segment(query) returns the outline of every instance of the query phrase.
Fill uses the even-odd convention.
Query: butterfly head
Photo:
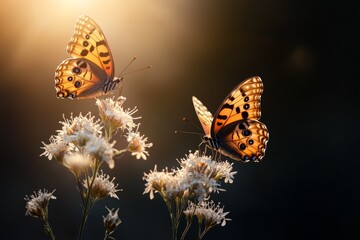
[[[207,135],[205,135],[202,137],[202,141],[210,146],[211,148],[215,150],[219,150],[220,146],[219,142],[215,139],[212,138]]]
[[[122,83],[124,78],[122,77],[114,77],[113,79],[106,82],[103,87],[103,94],[105,94],[111,91],[113,91],[117,89],[120,89],[120,91],[122,87]]]
[[[119,77],[114,77],[113,82],[117,83],[116,86],[117,84],[116,88],[118,88],[122,85],[124,78],[123,76]]]

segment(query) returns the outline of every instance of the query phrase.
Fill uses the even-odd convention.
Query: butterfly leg
[[[217,153],[218,152],[209,146],[207,146],[210,150],[211,148],[211,157],[212,159],[216,159]]]
[[[119,93],[119,97],[118,95],[119,99],[122,95],[120,94],[122,94],[123,86],[123,78],[122,76],[119,80],[118,84],[120,84],[120,87],[118,89]]]
[[[217,150],[213,151],[215,152],[214,160],[217,161],[218,161],[218,156],[219,152]]]
[[[206,141],[202,141],[198,146],[199,156],[203,156],[206,155],[207,150],[208,146],[206,143]],[[204,143],[205,145],[205,146],[202,151],[201,147]]]
[[[220,151],[217,151],[218,154],[217,161],[221,162],[219,161],[221,161],[221,157],[222,155]]]

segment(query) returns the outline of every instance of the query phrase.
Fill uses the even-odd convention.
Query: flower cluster
[[[101,166],[104,162],[111,169],[115,167],[115,162],[114,158],[118,155],[128,152],[137,158],[146,160],[149,155],[148,148],[152,147],[152,143],[147,143],[147,137],[140,134],[139,129],[140,123],[134,123],[141,118],[132,116],[139,110],[135,107],[131,109],[122,108],[126,98],[120,97],[116,99],[112,98],[95,99],[99,110],[100,119],[96,119],[91,113],[83,114],[76,116],[71,115],[68,119],[63,116],[63,121],[60,121],[61,129],[56,131],[56,134],[51,136],[48,143],[43,143],[43,147],[41,147],[44,151],[40,156],[46,156],[49,160],[54,159],[73,173],[77,181],[79,191],[82,202],[82,211],[83,209],[82,221],[79,230],[78,239],[82,239],[83,230],[91,209],[95,202],[101,199],[108,197],[119,199],[117,194],[120,190],[115,182],[115,178],[112,178],[101,169]],[[47,207],[49,200],[56,198],[50,193],[40,191],[25,199],[28,200],[26,207],[28,215],[40,218],[45,222],[45,228],[49,234],[53,236],[50,226],[47,221]],[[121,221],[118,217],[118,209],[114,212],[108,209],[109,213],[104,219],[105,231],[105,239],[114,239],[110,236],[114,231]],[[116,141],[112,139],[118,133],[128,142],[120,151],[116,146]]]
[[[154,193],[159,193],[167,205],[171,217],[173,229],[173,239],[177,239],[177,229],[183,212],[187,221],[187,226],[184,231],[182,236],[185,236],[191,224],[193,216],[197,216],[199,227],[205,220],[205,227],[203,231],[199,231],[198,239],[201,239],[211,227],[221,222],[223,226],[228,219],[224,217],[229,213],[224,213],[222,208],[218,205],[216,206],[211,200],[209,203],[210,194],[214,192],[224,191],[220,186],[221,179],[226,183],[232,183],[236,172],[232,170],[232,165],[226,161],[222,162],[213,161],[209,156],[201,156],[197,150],[195,153],[189,153],[186,157],[179,160],[180,168],[174,169],[170,171],[166,168],[160,171],[157,170],[157,166],[148,173],[144,173],[145,187],[144,194],[149,193],[150,199],[154,199]]]
[[[64,117],[64,121],[61,121],[62,129],[57,131],[57,135],[50,136],[49,144],[44,143],[42,148],[44,151],[41,155],[48,157],[50,161],[53,157],[60,163],[67,167],[78,175],[78,169],[74,170],[68,160],[81,158],[91,160],[89,161],[83,161],[93,165],[93,160],[107,163],[110,168],[114,168],[115,163],[113,158],[117,155],[128,151],[138,159],[143,158],[145,161],[149,154],[147,148],[151,147],[153,143],[147,143],[147,138],[142,135],[142,137],[138,131],[140,125],[133,122],[141,117],[133,117],[132,115],[137,112],[137,108],[131,109],[125,109],[121,106],[125,102],[125,97],[120,97],[115,101],[114,98],[96,99],[96,104],[99,109],[100,120],[95,120],[95,117],[89,113],[83,116],[80,112],[80,115],[75,117],[72,114],[68,120]],[[111,140],[112,136],[116,133],[119,128],[124,133],[123,136],[127,138],[128,147],[122,150],[118,150],[114,148],[116,142]]]
[[[108,164],[111,169],[114,165],[113,157],[115,152],[114,146],[115,142],[110,142],[102,136],[102,126],[99,124],[100,120],[94,121],[94,117],[89,113],[84,116],[80,113],[80,115],[75,117],[71,115],[69,120],[64,117],[64,121],[61,121],[62,129],[57,131],[58,134],[50,137],[50,143],[48,144],[43,143],[44,153],[40,154],[47,156],[51,160],[53,156],[57,161],[72,170],[70,165],[68,163],[69,159],[76,159],[68,156],[74,154],[78,157],[81,152],[82,158],[92,158]]]
[[[154,170],[144,174],[144,180],[146,181],[144,194],[149,192],[151,200],[154,196],[154,192],[159,192],[161,196],[171,200],[177,197],[181,198],[185,195],[187,198],[195,197],[196,202],[200,202],[213,192],[219,192],[221,190],[219,180],[224,179],[224,182],[232,183],[234,176],[237,172],[232,172],[232,165],[226,161],[224,162],[217,162],[206,156],[200,156],[198,151],[187,155],[179,161],[181,168],[174,169],[169,172],[167,168],[161,171],[157,171],[157,167],[155,166]]]
[[[118,199],[119,199],[116,193],[117,192],[121,190],[117,189],[118,184],[114,183],[115,178],[113,178],[110,182],[110,176],[106,174],[105,175],[101,169],[101,173],[97,173],[95,178],[92,184],[92,187],[90,187],[90,179],[84,179],[83,184],[83,186],[87,189],[91,189],[90,194],[93,199],[99,199],[104,198],[108,196]]]
[[[98,99],[96,100],[96,104],[99,109],[99,114],[106,129],[109,129],[108,134],[112,134],[118,130],[118,129],[131,131],[136,125],[134,122],[135,119],[139,119],[141,117],[134,118],[132,115],[138,111],[136,107],[132,109],[127,109],[125,110],[122,106],[126,99],[125,97],[120,97],[116,100],[112,99],[114,98]]]
[[[212,200],[210,201],[203,201],[198,204],[194,204],[193,202],[189,202],[188,206],[184,213],[187,219],[191,219],[195,214],[201,223],[203,221],[205,222],[205,226],[210,228],[211,227],[217,224],[221,224],[221,226],[225,226],[227,221],[232,220],[225,217],[230,212],[224,212],[224,207],[220,207],[220,202],[216,205]]]

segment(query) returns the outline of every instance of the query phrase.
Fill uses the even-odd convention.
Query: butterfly
[[[76,98],[80,99],[100,96],[120,87],[123,78],[114,77],[114,61],[109,46],[101,29],[90,17],[83,15],[75,22],[75,32],[67,46],[67,51],[72,57],[65,60],[58,66],[55,72],[55,84],[56,94],[58,98]]]
[[[203,143],[217,152],[236,160],[246,162],[252,161],[257,163],[264,157],[267,144],[269,137],[269,133],[265,124],[259,121],[261,114],[260,105],[261,95],[263,91],[263,86],[261,78],[256,76],[245,80],[236,86],[224,100],[213,117],[207,109],[196,97],[192,97],[194,108],[205,133],[203,137]]]

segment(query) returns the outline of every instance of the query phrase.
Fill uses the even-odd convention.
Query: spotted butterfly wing
[[[103,33],[98,25],[89,16],[81,16],[77,21],[75,25],[75,32],[68,45],[67,48],[68,53],[74,58],[65,59],[57,68],[55,74],[55,81],[57,96],[61,98],[87,98],[99,96],[113,90],[120,85],[121,79],[117,78],[114,78],[114,64],[111,52],[108,44]]]
[[[261,94],[263,90],[263,85],[260,77],[252,77],[240,83],[225,99],[217,111],[212,120],[209,135],[205,130],[206,139],[211,147],[225,155],[237,160],[246,162],[251,160],[254,161],[260,161],[265,154],[266,147],[269,136],[268,131],[265,125],[259,121],[261,114],[260,106]],[[204,107],[199,100],[196,104],[193,100],[196,112],[201,123],[203,117],[201,116],[206,115]]]

